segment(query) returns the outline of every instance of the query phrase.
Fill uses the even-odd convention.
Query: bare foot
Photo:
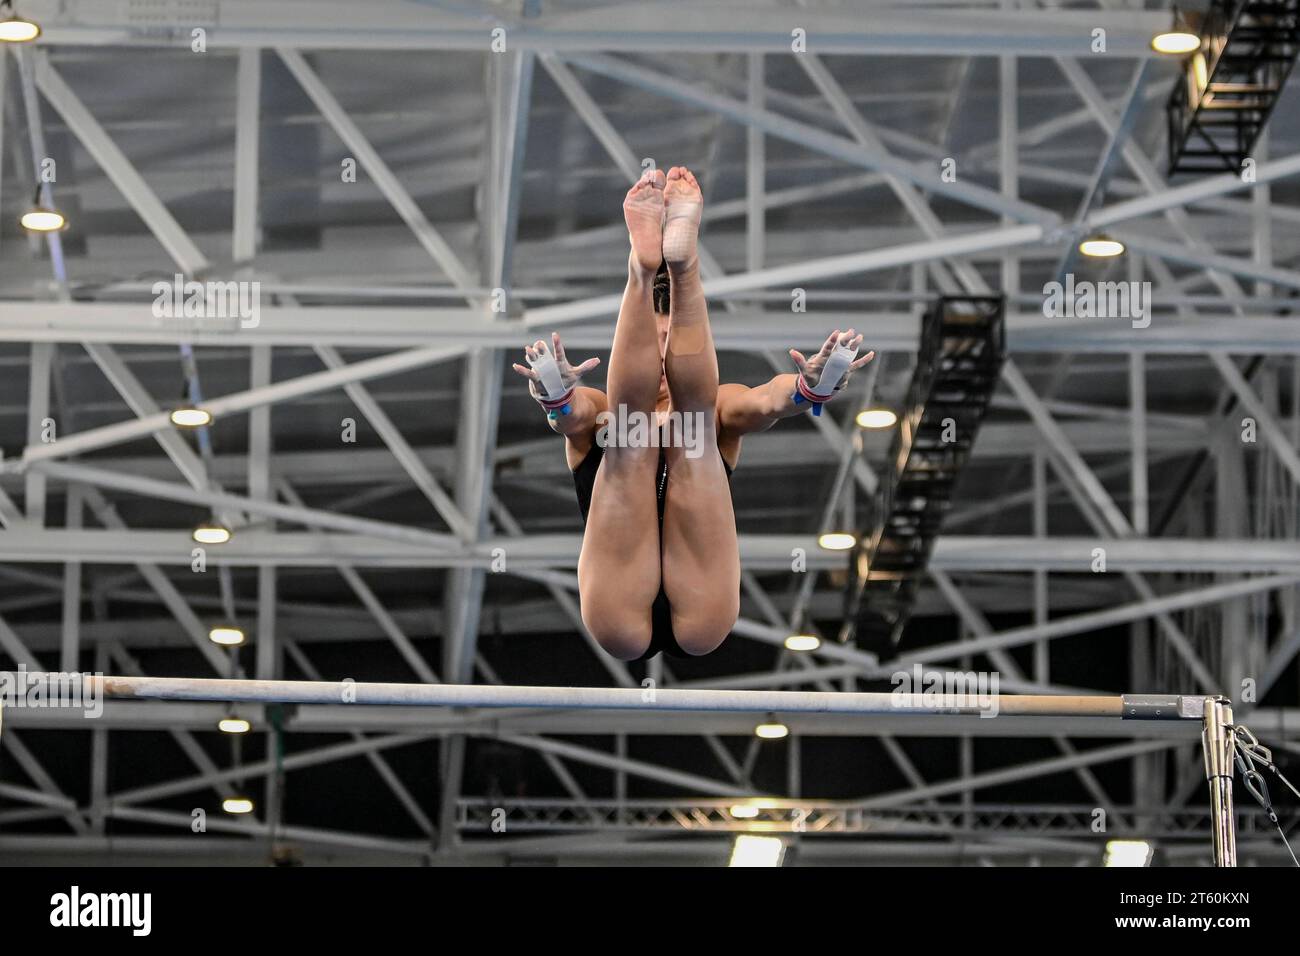
[[[669,170],[664,190],[665,212],[665,223],[663,231],[663,257],[670,266],[687,265],[696,259],[697,253],[698,227],[701,221],[703,205],[702,194],[697,181],[691,172],[684,167],[674,167]]]
[[[657,271],[663,258],[662,248],[663,242],[664,191],[665,175],[660,169],[649,170],[629,189],[623,204],[625,220],[629,230],[633,259],[642,270],[651,274]]]

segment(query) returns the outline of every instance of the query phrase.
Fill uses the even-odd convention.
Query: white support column
[[[65,564],[62,601],[60,670],[70,673],[79,671],[82,588],[82,562],[70,561]],[[69,529],[80,529],[83,525],[83,492],[79,485],[71,484],[66,489],[65,510],[65,527]]]
[[[513,258],[523,180],[523,163],[526,150],[535,56],[526,51],[487,57],[486,81],[489,101],[489,160],[479,196],[485,247],[482,251],[484,285],[500,289],[508,304],[513,299]],[[503,357],[491,349],[471,349],[461,386],[461,411],[456,438],[458,462],[456,502],[474,542],[486,531],[493,476],[493,458],[503,390]],[[450,681],[472,681],[485,580],[483,568],[455,568],[444,577],[444,673]],[[441,750],[442,780],[439,825],[440,848],[445,850],[457,841],[454,813],[463,778],[466,741],[462,735],[450,737]]]
[[[1017,58],[1004,54],[999,59],[999,135],[1000,147],[999,182],[1002,195],[1010,201],[1017,201],[1019,196],[1018,113],[1018,85]],[[1002,291],[1008,298],[1008,302],[1014,302],[1020,288],[1020,263],[1016,255],[1007,253],[1003,256],[1001,273]],[[1014,220],[1004,215],[1003,224],[1009,224]],[[1007,0],[1003,0],[1003,7],[1012,6]]]
[[[90,784],[91,806],[90,821],[93,832],[102,835],[105,831],[105,824],[108,801],[109,737],[109,730],[103,721],[97,721],[96,726],[92,733]],[[97,673],[105,673],[110,669],[108,648],[107,643],[101,641],[96,645],[94,666]]]
[[[1048,508],[1047,457],[1041,448],[1035,448],[1032,458],[1032,487],[1033,533],[1036,538],[1046,538],[1048,534]],[[1034,625],[1039,626],[1045,625],[1049,619],[1049,587],[1048,572],[1042,568],[1033,570],[1033,591]],[[1050,643],[1044,639],[1034,644],[1033,667],[1034,679],[1040,683],[1048,683],[1050,676]]]
[[[40,343],[30,346],[30,357],[28,391],[27,440],[29,446],[50,445],[57,443],[47,439],[62,436],[46,435],[50,414],[51,370],[56,346],[48,343]],[[37,526],[45,525],[46,499],[46,482],[44,476],[28,472],[25,481],[26,520]]]
[[[258,568],[256,642],[255,673],[259,679],[271,679],[280,676],[280,656],[276,641],[277,571],[274,566],[267,565]],[[273,447],[270,406],[263,406],[250,413],[249,434],[248,481],[249,500],[274,501],[271,485],[271,458]],[[250,386],[254,388],[266,387],[272,381],[272,351],[268,346],[250,350]],[[269,518],[266,523],[269,531],[274,531],[275,519]]]
[[[1131,482],[1131,521],[1135,535],[1145,537],[1149,532],[1148,448],[1146,394],[1146,367],[1145,356],[1139,353],[1129,356],[1129,390],[1131,421],[1130,426]]]
[[[762,268],[765,258],[765,230],[766,158],[764,133],[756,127],[752,126],[747,129],[746,184],[746,268],[752,272]],[[747,59],[748,83],[748,103],[751,109],[762,110],[765,104],[765,62],[763,53],[750,53]]]
[[[3,204],[4,196],[3,185],[5,177],[5,165],[4,160],[6,145],[6,112],[9,101],[7,97],[8,77],[9,70],[7,45],[0,45],[0,204]],[[3,249],[3,241],[0,239],[0,253]],[[15,173],[21,177],[19,170],[15,168]]]
[[[1219,538],[1248,537],[1250,533],[1249,499],[1244,452],[1240,428],[1229,424],[1221,430],[1213,452],[1214,466],[1214,531]],[[1221,681],[1221,692],[1238,702],[1248,668],[1248,650],[1253,641],[1250,633],[1248,607],[1246,598],[1223,601],[1218,609],[1220,630],[1218,675]],[[1239,575],[1225,573],[1215,575],[1215,580],[1227,584],[1241,579]]]
[[[1251,192],[1252,248],[1251,261],[1270,268],[1274,264],[1273,222],[1270,212],[1272,195],[1271,184],[1265,182]],[[1260,133],[1255,144],[1253,158],[1257,164],[1267,160],[1269,153],[1269,132],[1266,126]],[[1262,279],[1256,282],[1254,290],[1256,296],[1267,298],[1273,294],[1272,284]]]

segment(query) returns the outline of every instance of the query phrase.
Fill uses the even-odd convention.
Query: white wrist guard
[[[544,345],[536,360],[528,356],[527,361],[539,377],[534,383],[537,400],[548,410],[548,416],[553,418],[555,412],[566,415],[570,412],[570,401],[574,388],[565,389],[556,359]]]
[[[812,404],[813,415],[819,416],[822,404],[830,398],[844,379],[857,355],[857,350],[837,343],[820,374],[815,388],[809,385],[801,374],[798,379],[796,391],[792,397],[796,405],[806,402]]]
[[[839,386],[857,355],[857,349],[837,344],[828,360],[819,377],[817,387],[810,389],[814,394],[828,398]]]

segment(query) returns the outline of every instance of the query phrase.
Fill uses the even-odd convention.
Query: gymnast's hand
[[[579,383],[583,375],[595,368],[601,362],[598,357],[591,358],[574,367],[567,359],[559,334],[553,331],[552,336],[553,351],[549,351],[544,340],[538,340],[530,346],[525,346],[525,356],[530,366],[537,366],[553,356],[560,377],[562,390],[569,390]],[[536,367],[528,367],[515,363],[511,366],[518,373],[528,379],[530,392],[535,399],[542,400],[541,376]]]
[[[830,335],[817,354],[807,360],[800,352],[794,349],[788,351],[808,387],[819,392],[824,390],[819,385],[823,370],[837,345],[855,350],[861,347],[863,336],[850,329],[844,332],[837,330]],[[848,367],[835,388],[836,392],[842,390],[848,383],[854,371],[864,366],[874,358],[876,352],[872,350],[856,358]]]

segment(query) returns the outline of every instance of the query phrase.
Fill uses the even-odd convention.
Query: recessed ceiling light
[[[10,3],[0,4],[0,10],[9,10],[9,15],[0,19],[0,42],[15,43],[24,43],[33,41],[41,35],[41,27],[33,21],[13,13]]]
[[[781,867],[785,849],[784,843],[780,838],[760,836],[749,834],[739,834],[735,840],[729,866],[734,867]]]
[[[1172,30],[1155,35],[1151,41],[1151,47],[1155,52],[1170,55],[1185,55],[1198,49],[1202,43],[1200,37],[1192,33],[1179,30]]]
[[[855,420],[858,426],[867,429],[882,429],[892,427],[898,420],[897,414],[890,409],[880,408],[865,409],[858,413]]]
[[[39,205],[37,205],[22,215],[20,219],[21,226],[31,232],[45,233],[59,231],[65,228],[68,220],[58,210]]]
[[[226,717],[219,720],[218,729],[222,732],[232,734],[242,734],[251,731],[251,724],[247,719],[236,717]]]
[[[192,533],[193,540],[201,544],[220,544],[228,542],[232,535],[229,529],[219,524],[211,523],[205,523],[196,527]]]
[[[1107,867],[1145,867],[1149,865],[1153,849],[1149,842],[1141,840],[1111,840],[1106,843],[1103,865]]]
[[[1078,248],[1079,252],[1086,256],[1101,258],[1108,258],[1118,256],[1124,253],[1125,247],[1123,243],[1104,235],[1090,237],[1080,242]]]
[[[1168,55],[1185,55],[1199,49],[1201,42],[1200,36],[1193,31],[1186,17],[1174,6],[1172,10],[1172,24],[1170,29],[1156,34],[1149,43],[1155,52]]]
[[[856,535],[846,532],[829,532],[820,535],[818,539],[819,546],[826,550],[839,551],[852,549],[857,543]]]
[[[193,428],[209,425],[212,421],[212,415],[205,409],[192,407],[182,407],[171,411],[170,418],[172,423],[180,427]]]
[[[224,646],[239,646],[245,642],[246,636],[242,629],[228,625],[212,627],[209,632],[209,638],[213,643]]]

